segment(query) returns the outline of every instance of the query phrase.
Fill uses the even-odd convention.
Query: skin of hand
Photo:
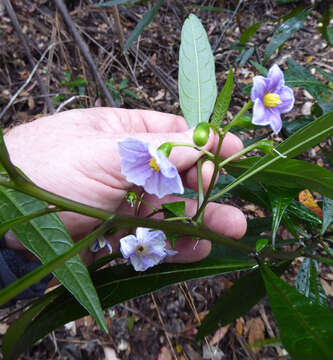
[[[12,162],[24,172],[34,183],[51,192],[82,203],[114,212],[133,214],[133,209],[124,199],[125,194],[134,187],[128,182],[121,173],[117,141],[130,137],[134,137],[157,146],[167,141],[192,143],[192,132],[182,117],[153,111],[105,108],[73,109],[72,110],[41,118],[11,129],[4,137]],[[246,230],[246,219],[242,212],[233,206],[214,203],[209,203],[205,211],[204,222],[211,230],[233,238],[241,238]],[[185,186],[197,190],[196,162],[202,154],[193,148],[177,147],[172,150],[169,160],[178,168]],[[211,248],[210,242],[202,239],[194,250],[194,241],[188,238],[177,240],[176,249],[179,253],[167,260],[171,262],[188,262],[197,261],[207,256]],[[61,212],[59,215],[74,240],[77,241],[87,235],[99,224],[99,220],[70,212]],[[241,150],[242,142],[235,135],[228,133],[223,142],[220,156],[225,158]],[[180,201],[180,198],[171,195],[159,200],[156,196],[145,194],[145,200],[158,208],[162,202]],[[207,189],[213,172],[213,164],[208,161],[203,165],[203,179],[204,189]],[[104,249],[96,255],[86,249],[81,255],[85,262],[89,263],[106,254]],[[20,250],[24,246],[11,234],[6,240],[8,247]],[[185,199],[187,216],[193,216],[196,210],[196,200]],[[214,153],[219,139],[211,133],[205,149]],[[110,241],[115,252],[119,248],[119,240],[124,234],[114,234]],[[152,211],[148,208],[141,205],[139,215],[144,216]]]

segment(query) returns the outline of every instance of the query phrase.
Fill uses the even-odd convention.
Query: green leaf
[[[256,251],[259,253],[266,247],[269,242],[269,240],[265,238],[263,239],[258,239],[256,243]]]
[[[176,216],[177,217],[185,217],[185,202],[183,201],[176,201],[178,202],[164,203],[162,204],[162,208],[167,211],[170,212],[172,217]]]
[[[286,283],[274,274],[265,264],[261,265],[262,274],[269,297],[273,313],[278,323],[281,339],[284,346],[293,360],[313,360],[314,358],[324,360],[329,360],[333,358],[333,350],[332,346],[333,332],[333,315],[331,311],[326,308],[310,302],[308,298],[300,294],[297,290]]]
[[[333,27],[327,27],[326,29],[328,42],[332,47],[333,45]]]
[[[238,42],[242,45],[245,45],[248,41],[257,31],[261,25],[263,23],[260,21],[258,22],[253,24],[243,31],[240,37],[240,41]]]
[[[273,35],[270,41],[265,50],[263,62],[266,63],[267,61],[278,48],[282,45],[297,31],[301,28],[306,18],[310,13],[313,9],[309,9],[303,11],[295,16],[289,19],[284,22],[275,30]]]
[[[212,117],[211,122],[214,126],[219,127],[224,119],[230,104],[233,88],[233,74],[232,67],[230,67],[226,82],[225,83],[217,99]]]
[[[138,23],[135,28],[130,35],[125,44],[123,51],[123,54],[128,49],[137,38],[141,35],[144,30],[151,22],[155,16],[162,5],[164,0],[159,0],[143,17]]]
[[[297,156],[308,149],[324,140],[333,134],[333,110],[315,120],[281,143],[276,149],[281,153],[290,158]],[[276,155],[268,154],[256,162],[252,162],[251,166],[247,167],[245,172],[222,190],[210,198],[211,201],[215,200],[241,183],[263,170],[268,166],[277,168],[282,162],[287,160]],[[229,163],[228,168],[236,164],[240,165],[241,162],[234,162],[233,164]],[[330,189],[328,193],[333,193]],[[282,186],[289,187],[284,185]]]
[[[49,214],[42,217],[36,218],[24,223],[15,226],[12,230],[22,244],[40,259],[43,264],[47,263],[72,247],[73,244],[70,236],[61,221],[56,214]],[[107,331],[105,321],[98,297],[92,283],[88,272],[80,257],[78,255],[68,260],[62,267],[55,270],[54,274],[58,279],[67,289],[73,293],[79,303],[83,305],[95,318],[102,328]],[[24,194],[1,186],[0,189],[0,200],[2,205],[0,208],[0,219],[4,221],[26,215],[45,208],[48,204]],[[2,292],[6,292],[5,288]]]
[[[260,73],[262,75],[266,77],[267,77],[268,70],[262,65],[257,62],[256,62],[252,60],[250,60],[250,62]]]
[[[213,259],[206,259],[199,262],[190,264],[163,264],[145,272],[136,272],[130,267],[126,265],[122,265],[107,268],[97,271],[92,277],[104,309],[109,308],[124,301],[144,295],[160,289],[166,286],[191,279],[210,276],[240,270],[249,269],[254,265],[254,261],[241,261]],[[17,337],[15,344],[9,349],[10,353],[5,360],[16,360],[20,353],[41,338],[53,330],[66,323],[84,316],[87,314],[86,310],[77,304],[70,294],[67,292],[60,296],[42,311],[30,324],[25,330],[22,336]]]
[[[312,211],[298,201],[292,201],[288,208],[286,212],[291,216],[295,218],[295,217],[302,221],[300,222],[302,223],[307,222],[313,225],[320,225],[322,224],[322,220]]]
[[[242,67],[244,66],[246,62],[250,59],[254,52],[254,47],[247,47],[249,48],[244,48],[239,56],[237,57],[236,62],[239,62],[239,66]]]
[[[181,43],[179,57],[179,68],[178,81],[180,105],[185,118],[190,128],[195,127],[199,122],[208,121],[214,106],[217,94],[217,89],[215,77],[215,66],[212,52],[206,32],[198,18],[191,13],[190,16],[186,19],[182,29],[181,38]]]
[[[289,122],[284,122],[283,124],[283,128],[287,133],[289,136],[296,133],[299,130],[310,123],[314,120],[314,117],[310,116],[300,116]]]
[[[304,258],[298,271],[295,287],[300,293],[308,298],[310,303],[329,308],[325,292],[321,285],[318,275],[317,267],[318,266],[316,261],[308,258]]]
[[[329,197],[333,197],[333,172],[314,164],[299,160],[293,160],[285,159],[281,162],[276,162],[261,168],[260,172],[253,172],[253,178],[266,184],[274,186],[278,185],[282,187],[301,190],[307,188],[319,192],[324,195]],[[226,167],[227,171],[236,176],[241,173],[241,178],[252,169],[257,167],[258,159],[261,158],[256,156],[240,160],[236,162],[230,162]],[[263,160],[259,160],[260,163]],[[233,184],[232,182],[229,187]]]
[[[219,328],[229,324],[238,318],[244,315],[266,295],[265,287],[259,268],[248,273],[241,278],[231,287],[224,292],[218,299],[204,319],[198,330],[196,337],[197,340],[201,339],[206,336],[215,331]],[[284,272],[289,265],[289,263],[284,263],[274,270],[280,275]]]
[[[323,218],[322,225],[321,234],[324,234],[326,231],[328,227],[333,221],[333,200],[325,196],[323,198]]]
[[[276,234],[283,216],[286,210],[291,203],[295,196],[296,196],[297,192],[281,188],[270,187],[268,190],[268,196],[270,200],[273,219],[272,224],[272,247],[275,248]]]
[[[291,58],[288,58],[287,61],[288,65],[288,69],[284,72],[285,78],[285,84],[292,88],[296,87],[300,87],[304,88],[317,100],[321,101],[322,97],[321,96],[323,92],[329,95],[330,93],[328,89],[327,85],[315,79],[309,70],[304,67]]]

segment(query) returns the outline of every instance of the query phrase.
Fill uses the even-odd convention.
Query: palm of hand
[[[120,170],[120,159],[118,152],[117,140],[132,136],[157,146],[166,141],[191,142],[191,134],[187,131],[187,126],[183,118],[177,116],[148,111],[101,108],[80,110],[73,110],[46,117],[17,127],[10,131],[5,138],[9,153],[14,164],[20,168],[31,180],[41,187],[57,194],[82,203],[112,211],[129,213],[133,210],[124,201],[125,194],[132,186],[123,177]],[[171,160],[182,173],[183,179],[188,186],[195,187],[196,185],[194,165],[200,153],[190,148],[182,148],[180,153],[171,152]],[[98,220],[67,212],[60,215],[68,230],[75,240],[81,238],[91,231],[98,224]],[[240,144],[237,139],[232,138],[223,151],[225,156],[239,150]],[[207,168],[208,175],[205,182],[208,183],[212,168],[210,164]],[[159,201],[151,195],[149,200],[158,206]],[[207,147],[214,147],[214,139],[211,139]],[[195,208],[190,200],[190,208]],[[142,215],[148,210],[142,209]],[[189,260],[196,260],[192,256]]]

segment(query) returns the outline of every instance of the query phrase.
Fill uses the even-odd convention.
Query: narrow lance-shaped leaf
[[[302,11],[295,16],[287,20],[278,27],[275,31],[270,41],[265,50],[264,58],[263,62],[265,63],[278,48],[286,41],[297,31],[301,28],[306,18],[310,13],[312,9]]]
[[[217,94],[215,74],[215,66],[212,52],[206,32],[200,21],[195,15],[191,14],[185,21],[182,29],[181,38],[181,43],[179,55],[179,69],[178,82],[180,105],[185,118],[190,128],[194,127],[200,122],[208,122],[214,106]]]
[[[266,295],[265,286],[259,268],[250,272],[237,281],[236,283],[220,296],[215,304],[211,309],[208,315],[206,315],[198,330],[196,337],[196,339],[201,339],[206,336],[215,331],[219,328],[229,324],[238,318],[244,315]],[[274,271],[279,275],[281,275],[289,265],[289,263],[285,263],[274,269]]]
[[[324,234],[326,231],[328,227],[333,221],[333,200],[325,196],[323,198],[323,218],[322,225],[321,234]]]
[[[265,264],[261,264],[262,274],[274,316],[278,324],[281,339],[284,346],[293,360],[313,360],[314,358],[324,360],[331,360],[333,357],[332,341],[333,337],[333,315],[330,310],[317,304],[312,304],[310,300],[305,296],[301,294],[294,288],[275,275]]]
[[[211,122],[214,126],[219,127],[224,119],[230,104],[232,94],[233,86],[233,74],[232,67],[230,67],[226,82],[225,83],[217,99],[215,106],[214,111]]]
[[[23,244],[28,249],[40,259],[45,264],[72,247],[72,242],[71,238],[63,224],[56,214],[49,214],[42,217],[36,218],[24,223],[14,226],[12,230],[17,237]],[[54,272],[59,281],[75,296],[78,302],[82,304],[97,321],[104,330],[107,331],[105,321],[98,297],[87,270],[80,257],[77,255],[69,260],[61,267]],[[0,218],[2,221],[23,216],[41,209],[45,209],[46,203],[19,192],[0,186],[0,200],[2,205],[0,208]]]
[[[279,186],[301,190],[307,188],[327,196],[333,197],[333,172],[314,164],[299,160],[293,160],[285,159],[281,162],[272,163],[266,167],[262,167],[260,172],[253,171],[253,178],[269,185],[276,186],[278,181]],[[230,186],[246,174],[250,173],[250,169],[255,168],[258,162],[259,157],[250,157],[236,162],[229,163],[226,167],[227,171],[236,176],[242,173],[242,175],[225,188],[231,187]]]
[[[191,279],[215,275],[233,271],[249,269],[254,265],[253,261],[243,261],[212,259],[206,259],[199,262],[190,264],[163,264],[145,272],[136,272],[130,267],[126,265],[122,265],[115,267],[111,267],[97,271],[92,277],[102,304],[102,307],[106,309],[124,301],[144,295],[162,288],[166,286]],[[8,354],[4,360],[14,360],[26,349],[39,339],[58,327],[70,321],[77,319],[86,315],[87,313],[85,309],[77,304],[70,294],[67,292],[61,295],[41,312],[16,339],[11,339],[11,344],[15,344],[10,349],[5,345],[8,350]]]
[[[143,17],[136,26],[135,28],[128,38],[124,47],[123,51],[124,53],[141,34],[144,30],[151,22],[157,13],[159,9],[163,4],[163,0],[159,0]]]
[[[280,144],[276,149],[289,158],[295,157],[333,134],[333,111],[331,111],[320,117],[303,128]],[[259,160],[252,163],[241,176],[236,179],[222,190],[211,197],[210,200],[213,201],[232,189],[239,184],[262,171],[269,166],[274,167],[280,166],[282,163],[287,161],[276,155],[268,154]],[[332,190],[327,189],[327,185],[326,189],[328,193],[332,194]],[[234,164],[229,163],[228,168]],[[290,187],[290,185],[283,185],[286,187]],[[331,197],[329,194],[325,196]],[[307,187],[304,185],[303,189]],[[237,164],[241,163],[240,160]]]
[[[242,45],[245,45],[248,41],[256,32],[259,28],[261,26],[262,22],[261,21],[253,24],[242,32],[241,34],[239,43]]]
[[[316,261],[308,258],[304,258],[298,271],[295,287],[302,294],[308,298],[310,303],[319,305],[320,306],[325,306],[328,310],[329,308],[326,295],[322,287],[319,279],[318,274],[317,268],[318,266]]]
[[[272,213],[272,247],[275,248],[276,234],[281,222],[283,216],[288,207],[291,203],[297,193],[297,192],[286,189],[271,187],[268,190],[268,194],[270,201]]]

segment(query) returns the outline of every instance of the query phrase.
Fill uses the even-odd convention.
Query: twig
[[[36,64],[35,60],[32,55],[28,44],[26,39],[23,33],[14,10],[9,0],[4,0],[3,2],[9,16],[10,17],[17,34],[23,46],[29,61],[30,65],[36,70]],[[45,95],[47,95],[48,92],[42,79],[38,72],[35,70],[38,83],[42,93]],[[45,96],[45,100],[50,113],[54,113],[54,107],[49,97]],[[1,113],[0,120],[3,114]],[[37,63],[38,64],[41,62]]]
[[[239,1],[235,9],[227,23],[223,29],[221,34],[217,41],[215,43],[213,48],[213,52],[214,54],[217,49],[224,36],[224,35],[230,24],[231,24],[239,9],[241,4],[242,4],[243,0],[239,0]]]
[[[64,107],[76,99],[81,98],[88,98],[88,96],[84,95],[76,95],[78,96],[73,96],[66,100],[58,106],[58,107],[55,112],[57,113],[61,111]]]
[[[85,59],[90,67],[91,71],[97,82],[109,105],[116,108],[116,105],[99,72],[94,61],[93,60],[89,52],[88,48],[80,34],[74,24],[69,14],[67,9],[62,0],[54,0],[54,1],[60,12],[64,20],[77,43]]]
[[[58,43],[54,43],[50,45],[49,45],[47,49],[44,52],[39,60],[35,65],[33,69],[23,85],[17,90],[17,92],[13,95],[8,103],[1,112],[0,115],[0,121],[10,106],[14,103],[16,99],[22,91],[29,83],[37,70],[40,64],[44,59],[49,50]],[[50,103],[49,95],[48,94],[44,94],[45,98],[49,99]]]

